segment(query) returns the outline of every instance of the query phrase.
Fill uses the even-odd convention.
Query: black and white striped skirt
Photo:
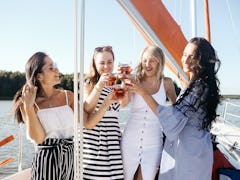
[[[73,138],[64,139],[60,139],[48,138],[50,139],[46,139],[43,143],[38,145],[37,148],[38,148],[32,163],[32,167],[31,178],[33,180],[73,180],[74,178],[74,149]]]

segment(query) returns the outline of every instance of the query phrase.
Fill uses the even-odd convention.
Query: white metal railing
[[[232,125],[234,125],[234,124],[227,120],[227,116],[234,117],[234,118],[238,118],[240,122],[240,115],[234,114],[229,112],[229,106],[233,106],[239,108],[239,112],[240,110],[240,105],[236,104],[230,102],[230,100],[226,100],[225,103],[222,115],[223,117],[223,121],[228,123]]]

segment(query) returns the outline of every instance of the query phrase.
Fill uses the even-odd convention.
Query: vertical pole
[[[78,109],[78,22],[78,0],[74,0],[74,179],[77,180],[79,179],[79,164],[78,166],[79,160],[79,156],[78,135],[78,122],[79,116]]]
[[[196,37],[196,31],[197,27],[196,22],[196,9],[195,0],[191,0],[191,14],[190,18],[191,16],[192,31],[192,37]]]
[[[210,26],[209,13],[208,0],[204,0],[204,8],[205,22],[206,36],[206,38],[210,43],[211,41]]]
[[[83,178],[83,108],[84,110],[83,103],[83,95],[84,77],[84,44],[85,20],[85,0],[82,0],[81,3],[81,24],[80,33],[81,31],[80,38],[80,84],[79,82],[80,90],[80,176],[82,180]]]

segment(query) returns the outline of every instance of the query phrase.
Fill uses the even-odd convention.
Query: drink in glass
[[[121,74],[125,74],[126,75],[130,74],[132,70],[131,65],[131,63],[121,63],[121,61],[118,65],[119,67],[119,71],[120,69]]]
[[[109,78],[107,82],[106,81],[106,86],[113,86],[115,83],[117,79],[116,74],[112,73],[109,75]]]
[[[124,89],[120,84],[117,84],[113,86],[114,94],[114,96],[117,98],[115,99],[119,99],[123,98],[125,94],[125,90]]]
[[[126,86],[132,86],[132,83],[136,82],[136,75],[132,74],[128,74],[130,75],[125,76],[124,80],[123,80]]]

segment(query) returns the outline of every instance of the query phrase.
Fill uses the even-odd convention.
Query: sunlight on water
[[[10,157],[11,157],[15,160],[14,161],[5,166],[0,168],[0,179],[6,176],[14,173],[18,171],[19,143],[19,127],[17,123],[13,120],[13,118],[10,113],[11,109],[12,102],[10,101],[0,101],[0,138],[1,140],[11,135],[13,135],[15,139],[12,141],[1,147],[0,148],[0,161],[2,161]],[[25,128],[24,126],[22,131],[23,145],[23,160],[22,169],[24,169],[30,167],[31,163],[34,153],[34,149],[33,145],[30,141],[26,139],[25,132]]]

